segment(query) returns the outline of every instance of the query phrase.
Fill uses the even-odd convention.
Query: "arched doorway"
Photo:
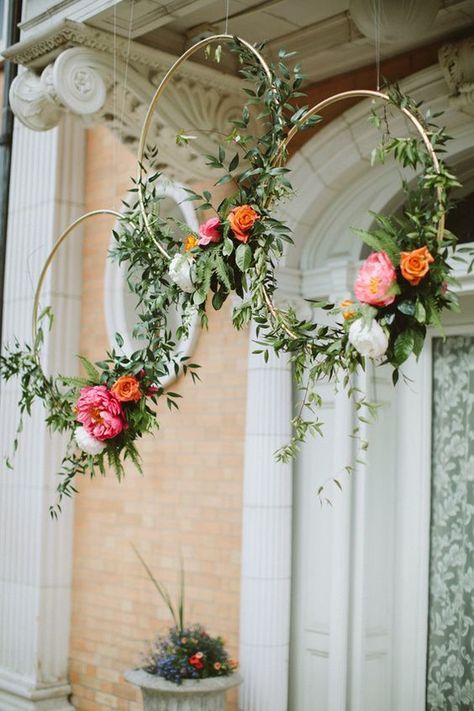
[[[439,402],[440,375],[454,357],[463,363],[474,346],[474,308],[473,285],[461,267],[461,313],[447,320],[447,339],[443,342],[433,333],[419,362],[410,361],[404,370],[408,380],[393,390],[388,372],[378,368],[361,377],[360,383],[381,406],[378,421],[363,434],[370,442],[366,466],[357,465],[357,448],[348,436],[355,419],[349,401],[330,386],[324,386],[325,438],[306,443],[293,470],[293,544],[289,711],[422,711],[426,706],[426,679],[434,678],[430,664],[437,664],[436,641],[432,623],[428,642],[428,620],[435,606],[443,603],[436,599],[435,582],[430,572],[430,549],[438,546],[431,512],[436,508],[438,455],[433,440],[441,426]],[[296,222],[300,250],[288,256],[286,268],[300,269],[302,297],[344,298],[350,290],[362,247],[350,230],[350,226],[370,227],[370,210],[393,212],[400,202],[398,170],[390,165],[369,169],[368,162],[374,139],[367,119],[367,105],[358,105],[311,140],[292,161],[297,198],[288,208],[290,220]],[[449,111],[446,117],[453,140],[448,160],[471,194],[474,184],[472,166],[474,129],[471,118]],[[447,106],[446,87],[436,66],[408,79],[404,88],[409,93],[426,100],[434,110]],[[349,463],[356,467],[353,479],[341,474],[342,495],[335,486],[329,494],[334,506],[321,509],[316,494],[319,484]],[[430,711],[451,707],[446,694],[436,701],[436,680],[428,697]],[[459,218],[459,225],[469,222]]]

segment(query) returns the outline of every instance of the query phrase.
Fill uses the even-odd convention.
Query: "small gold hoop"
[[[378,99],[386,103],[390,103],[403,114],[414,127],[422,141],[431,160],[436,174],[440,173],[439,161],[427,134],[421,123],[414,114],[407,109],[393,104],[389,96],[379,91],[371,90],[351,90],[333,95],[316,104],[305,112],[298,125],[293,126],[284,140],[274,161],[274,165],[282,165],[288,146],[302,125],[310,118],[329,106],[338,102],[353,98],[367,98]],[[265,287],[262,287],[263,298],[268,308],[275,320],[279,321],[277,311]],[[445,215],[443,211],[437,226],[437,239],[441,241],[445,228]],[[286,325],[279,323],[280,327],[293,339],[298,338]],[[442,203],[442,191],[439,185],[436,189],[437,202]]]
[[[84,214],[77,219],[64,230],[55,243],[45,262],[39,277],[34,297],[32,316],[32,344],[35,344],[38,331],[38,319],[39,303],[43,284],[50,266],[62,244],[66,239],[77,227],[90,218],[100,215],[112,215],[119,219],[123,217],[120,212],[110,209],[99,209]]]

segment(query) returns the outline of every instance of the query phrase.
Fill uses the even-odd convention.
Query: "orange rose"
[[[228,216],[228,221],[236,239],[244,243],[248,241],[250,231],[259,217],[259,215],[250,205],[242,205],[231,210]]]
[[[138,401],[142,396],[139,385],[139,381],[133,376],[125,376],[120,377],[112,386],[111,391],[119,401],[123,402]]]
[[[401,257],[400,266],[402,276],[413,286],[417,286],[424,277],[425,277],[429,270],[429,266],[434,260],[427,247],[424,246],[410,252],[401,252]]]
[[[188,234],[190,235],[187,235],[184,241],[184,251],[185,253],[189,251],[195,247],[198,243],[198,240],[196,236],[192,234]]]

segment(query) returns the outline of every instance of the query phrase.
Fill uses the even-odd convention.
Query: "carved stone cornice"
[[[32,130],[47,130],[57,125],[66,111],[79,117],[86,126],[106,124],[132,149],[136,146],[149,102],[159,82],[176,58],[172,55],[121,39],[79,23],[66,21],[47,34],[12,47],[5,52],[5,56],[26,66],[27,70],[19,74],[11,87],[10,98],[14,114]],[[171,82],[161,100],[158,112],[150,130],[149,144],[157,143],[159,150],[159,164],[169,177],[187,182],[208,177],[209,171],[200,155],[214,152],[218,137],[230,133],[232,120],[239,118],[244,100],[239,79],[208,67],[189,61]],[[182,131],[196,135],[197,140],[184,147],[176,146],[176,134]]]
[[[439,61],[442,71],[451,93],[450,98],[450,104],[453,108],[462,110],[470,114],[474,115],[474,36],[456,42],[443,45],[439,51]]]

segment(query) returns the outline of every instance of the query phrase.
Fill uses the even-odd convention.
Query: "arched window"
[[[117,331],[124,337],[123,351],[128,354],[143,347],[143,342],[133,337],[133,329],[137,321],[137,312],[138,308],[136,296],[128,289],[126,281],[126,267],[107,260],[105,283],[105,310],[107,331],[110,343],[115,343],[114,336]],[[187,194],[181,185],[174,183],[166,183],[161,186],[160,191],[164,196],[160,201],[160,214],[164,217],[175,217],[185,222],[193,232],[198,230],[198,223],[195,211],[190,202],[183,202]],[[188,356],[192,353],[199,330],[196,316],[191,321],[190,334],[188,338],[177,342],[176,351]],[[168,313],[168,328],[174,334],[182,318],[174,306]],[[172,370],[167,378],[162,380],[161,384],[166,387],[177,377]]]

